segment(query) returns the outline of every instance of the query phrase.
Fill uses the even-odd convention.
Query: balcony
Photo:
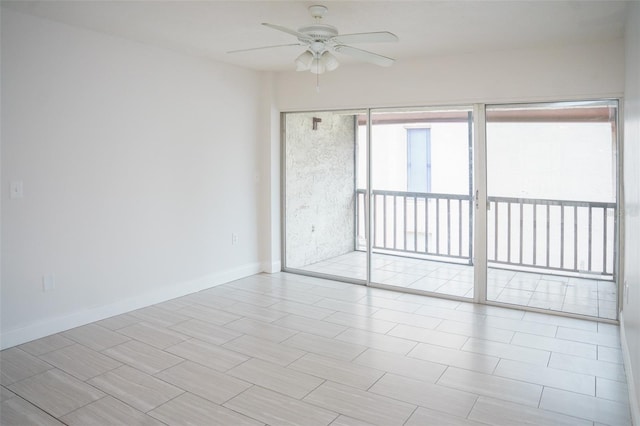
[[[563,200],[553,200],[489,197],[487,254],[488,260],[487,299],[493,301],[616,320],[616,304],[617,294],[615,282],[616,246],[616,203]],[[464,195],[373,190],[372,195],[372,282],[454,296],[473,297],[473,210],[471,197]],[[366,279],[366,249],[364,208],[365,190],[356,190],[356,251],[306,266],[305,270],[338,275],[346,275]]]

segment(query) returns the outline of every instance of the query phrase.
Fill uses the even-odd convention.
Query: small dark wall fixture
[[[313,124],[312,127],[313,130],[317,130],[318,128],[318,123],[322,122],[322,120],[320,118],[314,117],[312,119]]]

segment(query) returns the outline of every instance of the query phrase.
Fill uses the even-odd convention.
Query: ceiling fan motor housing
[[[302,27],[298,31],[306,35],[311,39],[315,41],[326,41],[329,39],[338,35],[338,29],[330,25],[322,24],[313,24],[313,25]],[[299,40],[304,42],[306,40],[300,39]]]

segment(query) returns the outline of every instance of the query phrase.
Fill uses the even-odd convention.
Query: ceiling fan
[[[294,43],[245,49],[235,50],[226,53],[235,53],[266,49],[289,46],[305,46],[306,50],[295,59],[296,71],[310,71],[315,74],[319,74],[336,69],[340,64],[332,52],[347,55],[359,60],[381,66],[389,66],[395,63],[394,59],[348,45],[354,43],[398,42],[398,38],[395,34],[386,31],[349,34],[340,35],[336,27],[322,23],[322,18],[328,11],[327,7],[320,5],[309,6],[310,15],[316,20],[313,24],[294,30],[281,26],[263,22],[264,26],[295,36],[299,42]]]

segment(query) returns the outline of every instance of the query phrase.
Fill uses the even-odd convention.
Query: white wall
[[[625,247],[624,280],[629,284],[628,295],[622,304],[623,351],[625,355],[625,368],[629,385],[634,425],[640,425],[640,231],[640,3],[633,1],[629,8],[628,18],[626,26],[626,59],[624,135],[624,183]]]
[[[315,90],[315,75],[308,72],[292,72],[280,73],[277,77],[277,104],[281,110],[309,110],[346,108],[466,104],[474,102],[499,102],[596,98],[622,95],[624,87],[624,43],[620,40],[607,43],[534,50],[505,51],[433,58],[411,61],[399,61],[390,68],[382,68],[366,64],[340,67],[335,71],[320,75],[320,93]]]
[[[274,73],[262,73],[262,81],[261,112],[262,117],[261,124],[262,129],[259,145],[259,157],[265,163],[261,177],[262,182],[261,189],[261,201],[264,214],[261,215],[261,250],[263,254],[263,271],[271,273],[279,272],[281,268],[281,254],[280,193],[281,182],[280,177],[280,113],[274,102]]]
[[[194,58],[2,9],[2,257],[1,318],[2,348],[91,321],[258,272],[266,244],[258,240],[263,233],[260,221],[268,201],[260,198],[262,176],[270,184],[269,157],[260,156],[259,142],[269,144],[271,128],[260,117],[265,102],[261,97],[263,80],[259,73]],[[24,199],[9,199],[9,181],[24,182]],[[42,276],[54,273],[56,290],[42,292]],[[239,234],[239,244],[231,245],[231,232]]]

